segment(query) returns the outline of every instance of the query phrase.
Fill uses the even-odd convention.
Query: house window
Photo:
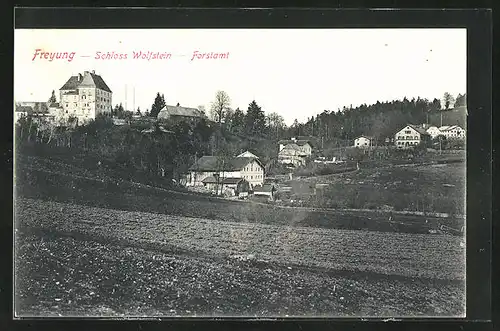
[[[410,130],[406,130],[405,133],[406,134],[411,134],[411,131]]]
[[[82,95],[82,99],[86,99],[86,96],[84,95]]]
[[[253,176],[251,176],[251,179],[253,179]]]

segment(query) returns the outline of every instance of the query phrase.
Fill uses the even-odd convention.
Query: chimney
[[[181,104],[177,103],[176,107],[179,107],[180,105]]]
[[[92,70],[92,74],[95,74],[95,70]]]
[[[78,81],[81,82],[82,80],[82,76],[79,72],[78,77]]]

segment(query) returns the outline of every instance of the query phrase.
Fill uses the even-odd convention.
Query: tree
[[[266,120],[265,115],[260,106],[259,107],[255,100],[254,100],[249,104],[246,115],[245,120],[246,133],[254,136],[261,135],[264,133],[266,125]]]
[[[292,131],[292,133],[294,136],[298,136],[300,132],[299,133],[300,129],[300,125],[297,119],[294,119],[294,121],[291,127]]]
[[[161,96],[159,92],[157,92],[157,94],[151,108],[150,115],[152,117],[157,117],[162,108],[164,108],[166,105],[163,93]]]
[[[58,102],[57,101],[55,94],[55,92],[53,89],[51,96],[48,101],[49,104],[54,103]]]
[[[284,119],[282,116],[275,112],[273,112],[268,115],[267,116],[267,124],[270,130],[277,139],[279,135],[281,130],[282,130],[286,127]]]
[[[228,107],[228,108],[225,109],[225,117],[224,121],[226,125],[230,132],[233,132],[233,125],[234,111],[233,109]]]
[[[225,116],[225,112],[230,106],[231,101],[227,93],[223,91],[217,91],[215,98],[215,99],[211,104],[211,113],[210,113],[212,120],[213,120],[218,123],[221,124]]]
[[[200,105],[199,104],[198,109],[201,113],[206,114],[205,106],[204,105]]]
[[[443,96],[443,102],[444,108],[445,110],[449,110],[450,106],[454,103],[454,99],[452,95],[450,93],[446,92],[445,92]]]
[[[119,118],[123,118],[125,113],[124,108],[121,102],[120,104],[115,106],[114,115],[115,117]]]
[[[458,95],[456,98],[454,105],[455,108],[459,107],[466,106],[466,94],[463,95],[459,94]]]
[[[232,116],[232,128],[233,132],[239,133],[243,133],[245,126],[245,116],[244,112],[239,109],[239,106],[234,112]]]

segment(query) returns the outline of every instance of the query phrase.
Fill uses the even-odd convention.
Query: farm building
[[[406,126],[395,134],[395,144],[396,148],[400,149],[404,149],[413,148],[423,143],[427,143],[430,139],[430,134],[426,132],[427,131],[423,128],[416,125],[408,124]]]
[[[257,185],[262,185],[264,181],[264,166],[259,159],[252,157],[234,157],[229,159],[223,160],[215,156],[204,156],[196,160],[196,161],[189,169],[188,186],[199,186],[204,185],[203,180],[208,177],[212,176],[222,178],[242,178],[249,182],[251,188]]]
[[[41,120],[53,121],[55,116],[51,111],[51,104],[44,102],[18,102],[15,107],[14,114],[14,118],[15,124],[21,117],[31,116],[35,122]]]
[[[430,126],[426,131],[431,137],[433,139],[440,135],[441,133],[440,129],[438,127],[434,126]]]
[[[206,115],[201,111],[195,108],[182,107],[178,104],[174,106],[167,105],[162,108],[158,114],[157,119],[160,120],[176,121],[181,120],[188,120],[205,119]]]
[[[256,186],[253,191],[255,196],[265,196],[269,198],[270,200],[274,200],[274,197],[276,190],[275,186],[272,184],[265,184],[261,186]]]
[[[298,140],[295,138],[291,138],[291,140],[282,140],[278,142],[279,144],[278,161],[283,164],[292,164],[295,166],[299,166],[305,164],[307,158],[311,156],[313,147],[311,141],[307,140]]]
[[[202,180],[203,185],[209,190],[215,192],[221,192],[226,195],[231,196],[238,196],[242,193],[247,193],[250,189],[250,185],[248,181],[242,178],[229,177],[221,179],[216,176],[210,176]]]
[[[363,135],[358,137],[354,140],[354,147],[361,148],[365,148],[372,147],[373,145],[374,140],[373,137]]]

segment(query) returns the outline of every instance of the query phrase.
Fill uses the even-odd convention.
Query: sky
[[[225,91],[231,99],[231,108],[246,109],[253,99],[266,113],[275,112],[283,116],[288,125],[296,119],[302,122],[326,109],[333,111],[351,105],[355,106],[405,98],[441,98],[446,91],[455,96],[466,92],[466,29],[218,29],[98,30],[16,29],[14,43],[14,101],[46,101],[54,89],[59,99],[58,91],[72,75],[93,70],[102,77],[113,92],[112,105],[121,103],[129,109],[150,109],[157,92],[163,93],[167,104],[194,107],[204,106],[208,111],[217,91]],[[169,59],[133,59],[133,53],[138,51],[171,54]],[[192,60],[194,51],[200,53],[225,53],[227,58]],[[75,52],[72,59],[45,58],[41,53]],[[126,59],[96,59],[97,53],[128,54]]]

